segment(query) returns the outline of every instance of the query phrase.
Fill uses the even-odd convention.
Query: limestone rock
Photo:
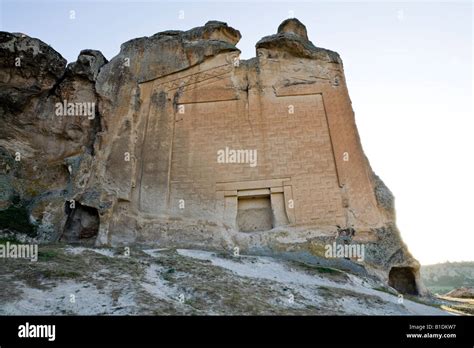
[[[66,60],[57,52],[48,45],[41,41],[20,33],[14,33],[0,32],[0,117],[4,117],[11,114],[22,110],[30,97],[52,88],[59,78],[63,75],[66,64]]]
[[[228,26],[227,23],[218,21],[209,21],[202,27],[198,27],[190,30],[184,33],[183,38],[185,40],[191,41],[202,40],[213,40],[226,42],[232,45],[236,45],[241,38],[240,32]]]
[[[101,67],[107,63],[106,59],[100,51],[87,49],[88,50],[82,50],[79,55],[76,62],[70,63],[67,67],[68,71],[71,75],[82,76],[86,77],[91,81],[95,81],[99,73]]]
[[[16,211],[47,239],[102,244],[156,243],[172,247],[198,247],[258,254],[283,254],[287,257],[335,267],[367,272],[402,292],[423,293],[419,278],[419,265],[403,242],[395,223],[393,195],[373,172],[361,146],[340,57],[336,52],[317,47],[308,39],[305,26],[296,19],[288,19],[280,25],[276,34],[265,37],[256,44],[256,57],[246,61],[238,59],[240,51],[235,47],[241,34],[223,22],[213,21],[187,31],[163,31],[152,36],[134,39],[122,44],[119,54],[108,62],[99,51],[83,50],[76,61],[67,66],[61,56],[39,40],[6,33],[0,34],[2,101],[1,118],[11,120],[0,131],[0,155],[3,161],[0,183],[4,189],[0,200],[0,220]],[[331,258],[325,255],[325,247],[340,242],[366,246],[364,257]],[[77,114],[80,105],[90,108],[93,118]],[[25,64],[21,70],[13,67],[17,56],[23,57]],[[58,116],[58,110],[69,110],[70,103],[73,116]],[[23,160],[15,161],[16,152],[21,154]]]
[[[78,58],[78,62],[71,64],[66,70],[66,61],[53,49],[41,41],[19,34],[3,33],[0,48],[2,59],[0,70],[2,80],[0,117],[3,123],[0,133],[0,148],[3,170],[0,174],[0,182],[5,189],[0,199],[0,216],[10,216],[9,220],[4,223],[2,228],[14,228],[15,213],[18,220],[24,221],[22,229],[38,236],[39,240],[55,240],[61,235],[66,221],[65,206],[67,201],[74,198],[78,191],[74,181],[75,175],[74,170],[93,153],[96,135],[100,129],[100,116],[96,112],[97,100],[94,80],[100,68],[106,61],[99,51],[82,51]],[[81,115],[71,115],[66,112],[58,113],[58,106],[64,103],[83,106],[93,112],[93,116]],[[15,65],[16,57],[20,57],[20,66]]]
[[[306,28],[298,19],[287,19],[279,26],[277,34],[264,37],[256,43],[257,52],[262,49],[270,50],[275,52],[286,53],[294,57],[306,58],[320,60],[324,60],[333,63],[343,64],[337,53],[329,50],[317,47],[310,41],[307,36]]]
[[[293,19],[288,19],[282,22],[279,26],[277,32],[280,33],[292,33],[302,38],[307,41],[308,41],[307,31],[305,26],[297,19],[295,18],[291,18]]]

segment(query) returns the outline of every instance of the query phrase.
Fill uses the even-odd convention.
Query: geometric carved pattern
[[[205,81],[214,78],[219,77],[228,73],[233,70],[233,64],[226,64],[220,66],[214,67],[210,69],[187,75],[176,78],[156,84],[155,87],[166,92],[181,88],[183,91],[195,88],[197,87],[197,83]]]

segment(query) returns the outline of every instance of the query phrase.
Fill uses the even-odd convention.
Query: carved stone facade
[[[351,229],[352,242],[365,244],[368,251],[363,265],[373,274],[388,280],[389,270],[396,267],[417,275],[419,265],[409,253],[396,228],[392,195],[371,169],[361,147],[341,60],[337,53],[313,45],[308,39],[305,26],[295,19],[289,19],[280,24],[277,34],[265,37],[256,44],[256,58],[241,61],[236,45],[241,33],[224,23],[213,21],[185,32],[169,31],[123,43],[119,54],[107,63],[98,51],[83,51],[78,61],[69,67],[62,81],[58,76],[59,90],[52,82],[41,90],[39,96],[28,96],[17,102],[6,98],[3,118],[15,113],[20,101],[29,105],[20,115],[32,119],[38,114],[53,118],[46,110],[53,110],[53,102],[84,96],[80,90],[65,91],[68,83],[84,84],[90,92],[89,102],[97,103],[97,117],[91,127],[82,129],[88,136],[81,150],[70,151],[66,141],[61,149],[49,148],[50,153],[66,153],[47,160],[65,166],[60,171],[62,179],[54,193],[45,188],[37,195],[23,188],[34,180],[15,181],[18,177],[31,178],[31,174],[18,167],[8,180],[22,198],[40,230],[45,228],[47,221],[49,239],[58,240],[63,236],[74,239],[94,235],[95,244],[155,243],[168,247],[195,247],[256,253],[306,253],[319,260],[324,259],[324,246],[338,239],[342,230]],[[26,39],[9,35],[1,49],[13,58],[17,54],[7,42]],[[4,132],[6,139],[22,132],[23,126],[9,125]],[[0,145],[13,154],[20,142],[3,141]],[[36,146],[35,139],[25,132],[24,139],[33,150]],[[32,152],[28,155],[41,165],[41,153]],[[31,88],[14,85],[15,90],[29,92]],[[45,181],[52,171],[44,167],[42,171]],[[57,135],[43,132],[43,137],[54,139]],[[8,197],[0,203],[7,207],[12,199]],[[5,74],[16,74],[9,66]],[[53,51],[53,59],[63,58]],[[71,201],[77,202],[76,208],[69,205]],[[80,229],[87,224],[87,234]]]
[[[238,232],[237,220],[239,201],[245,198],[269,197],[272,213],[272,228],[283,226],[316,226],[322,229],[334,230],[336,225],[352,226],[358,229],[360,238],[371,239],[370,229],[382,226],[383,222],[375,197],[370,168],[362,151],[345,82],[342,63],[336,53],[322,49],[313,48],[320,57],[295,57],[280,49],[275,50],[257,47],[257,57],[248,61],[240,61],[236,51],[221,53],[189,68],[138,83],[139,107],[129,125],[133,141],[125,147],[117,147],[109,158],[121,158],[127,149],[135,160],[121,165],[121,206],[127,211],[147,215],[149,220],[199,220],[205,223]],[[257,163],[218,163],[218,152],[227,151],[255,151]],[[114,231],[125,224],[118,218],[106,240],[112,240]],[[113,166],[109,176],[116,177],[117,167]],[[302,37],[295,37],[290,38],[303,41]]]

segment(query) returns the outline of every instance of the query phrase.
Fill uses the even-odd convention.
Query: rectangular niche
[[[237,226],[239,231],[244,232],[253,232],[271,230],[273,227],[273,216],[270,196],[269,194],[264,196],[246,196],[238,197],[237,212]]]
[[[294,209],[287,209],[287,202],[293,199],[290,179],[273,179],[267,180],[217,183],[216,197],[218,202],[217,209],[222,214],[224,223],[238,231],[243,232],[250,232],[267,231],[277,227],[295,223],[294,213]]]

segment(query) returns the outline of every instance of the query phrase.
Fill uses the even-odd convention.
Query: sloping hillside
[[[213,315],[432,315],[448,314],[437,306],[422,304],[420,298],[399,298],[393,291],[376,280],[329,268],[317,267],[298,262],[262,256],[235,256],[231,254],[185,249],[146,249],[134,248],[129,251],[123,248],[112,249],[75,247],[60,245],[40,245],[38,262],[21,259],[4,259],[0,264],[0,281],[4,288],[0,294],[0,315],[13,314],[33,315],[46,314],[82,315],[105,314],[183,315],[190,314]]]
[[[474,287],[474,262],[447,262],[438,264],[422,266],[421,269],[421,277],[426,287],[434,293],[444,294],[454,289],[462,287]]]

